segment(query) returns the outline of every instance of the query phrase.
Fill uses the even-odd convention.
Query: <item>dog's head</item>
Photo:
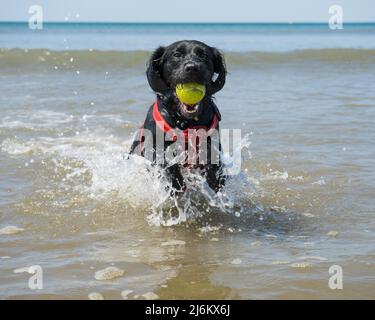
[[[210,96],[222,89],[225,83],[226,75],[226,69],[224,59],[218,50],[201,42],[193,40],[185,40],[176,42],[166,47],[159,47],[151,55],[147,70],[147,78],[152,89],[157,93],[163,95],[170,93],[175,94],[176,85],[192,82],[206,85],[206,96]],[[179,111],[184,117],[191,118],[197,115],[200,111],[199,105],[188,106],[179,101]]]

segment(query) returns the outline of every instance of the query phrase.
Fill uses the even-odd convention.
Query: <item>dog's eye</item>
[[[196,50],[196,52],[195,52],[198,57],[201,58],[205,58],[206,56],[205,52],[202,50],[198,50],[200,49]]]
[[[180,52],[176,52],[172,55],[177,58],[178,58],[182,56],[182,53]]]

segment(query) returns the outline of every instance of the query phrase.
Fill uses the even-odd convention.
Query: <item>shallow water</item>
[[[148,174],[147,165],[140,159],[123,160],[132,138],[154,98],[144,76],[145,63],[149,53],[145,47],[140,51],[55,51],[48,49],[0,51],[0,229],[10,225],[22,228],[13,234],[0,234],[0,297],[7,299],[34,298],[86,298],[90,292],[99,292],[107,299],[121,299],[121,290],[133,290],[130,299],[150,291],[164,299],[185,298],[241,299],[268,298],[291,299],[374,298],[375,286],[374,236],[375,186],[374,178],[375,52],[371,49],[322,49],[282,52],[226,52],[229,73],[226,87],[215,96],[223,117],[221,128],[242,128],[242,172],[230,179],[223,195],[215,197],[198,181],[194,192],[189,193],[178,219],[163,218],[160,212],[174,207],[164,192],[162,183]],[[44,273],[44,290],[29,290],[27,274],[12,271],[32,265],[41,265]],[[328,284],[330,265],[340,265],[344,271],[343,290],[330,290]],[[94,278],[95,272],[112,265],[125,270],[124,276],[108,281],[99,281]],[[327,234],[337,230],[337,236]]]

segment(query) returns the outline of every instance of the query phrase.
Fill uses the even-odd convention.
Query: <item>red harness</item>
[[[177,130],[170,126],[168,122],[164,118],[159,111],[158,105],[158,101],[156,100],[153,106],[153,117],[156,124],[163,132],[171,136],[174,142],[176,141],[179,134],[181,138],[181,142],[189,143],[189,130],[194,130],[205,129],[207,137],[212,135],[215,131],[217,127],[219,122],[219,116],[215,113],[211,124],[209,127],[203,126],[194,126],[186,129],[182,131],[178,129]],[[144,150],[143,141],[143,125],[140,130],[140,138],[141,152],[145,151]],[[198,139],[196,142],[198,147],[199,143],[199,137],[195,137]]]
[[[172,134],[174,142],[175,140],[176,142],[178,134],[177,131],[168,124],[168,123],[163,117],[159,111],[158,105],[158,101],[156,100],[153,107],[153,117],[156,123],[161,130],[166,133]],[[182,141],[188,142],[189,136],[189,130],[194,130],[205,129],[207,133],[207,136],[210,136],[215,130],[217,126],[219,121],[218,117],[215,112],[211,125],[209,127],[203,126],[194,126],[186,129],[182,131],[178,130],[181,135]]]
[[[215,111],[212,122],[209,127],[205,126],[196,126],[190,127],[184,130],[176,129],[171,126],[163,117],[159,110],[158,104],[158,100],[156,100],[153,106],[152,115],[153,113],[153,118],[157,126],[165,133],[171,136],[175,142],[180,134],[181,139],[180,141],[184,144],[188,143],[188,144],[192,143],[197,154],[200,147],[200,141],[199,136],[193,135],[197,140],[194,142],[189,140],[190,136],[189,135],[189,129],[191,135],[191,130],[195,130],[204,129],[206,132],[206,137],[210,136],[214,133],[218,126],[220,119],[220,115],[216,109]],[[144,125],[140,129],[140,139],[141,153],[145,152],[144,151],[143,140],[143,131]],[[182,166],[189,168],[201,168],[201,164],[192,164],[186,163]],[[195,157],[194,160],[195,163]]]

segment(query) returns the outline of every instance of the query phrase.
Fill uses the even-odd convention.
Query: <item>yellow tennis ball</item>
[[[206,91],[205,85],[200,84],[196,83],[186,83],[182,84],[178,84],[176,87],[176,93],[179,100],[183,103],[189,105],[194,105],[198,103],[204,98]]]

